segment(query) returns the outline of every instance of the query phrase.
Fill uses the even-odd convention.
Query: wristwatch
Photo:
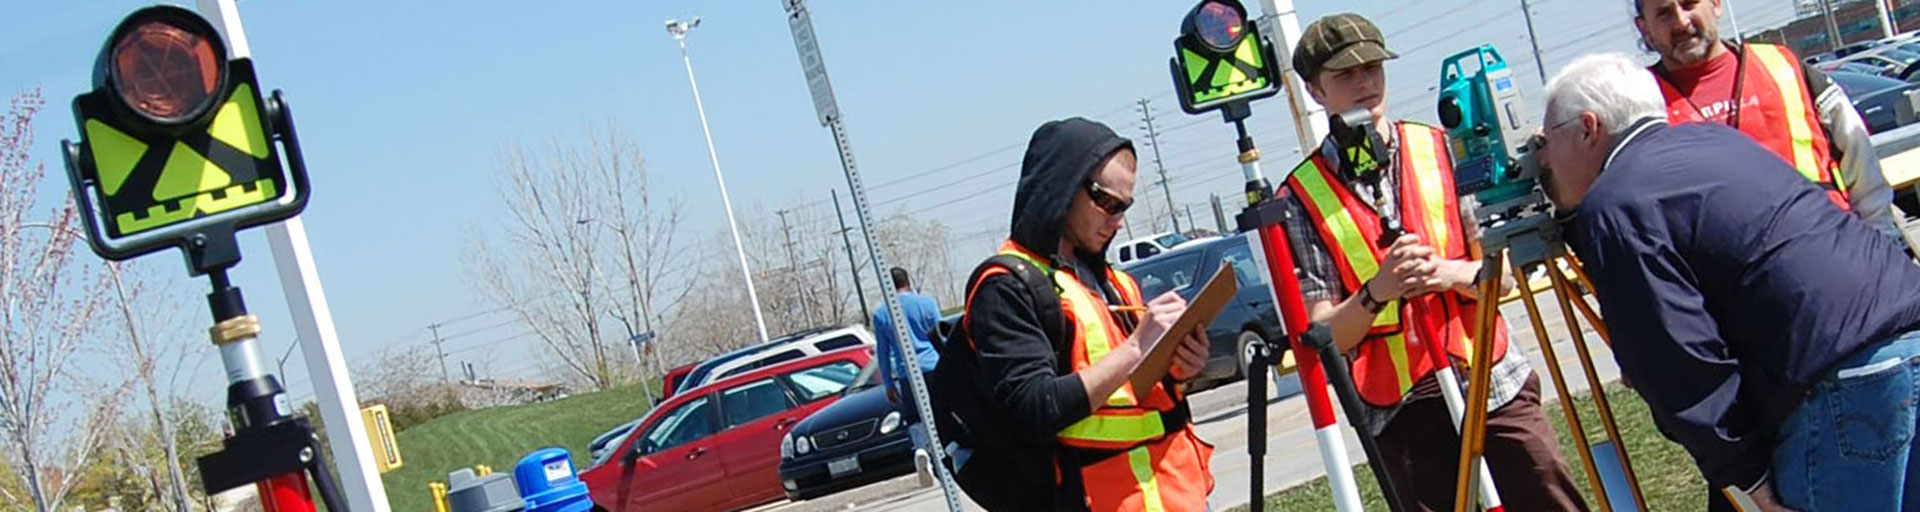
[[[1386,302],[1376,299],[1371,292],[1371,279],[1368,282],[1364,283],[1360,292],[1361,306],[1368,312],[1374,314],[1380,313],[1386,307]]]

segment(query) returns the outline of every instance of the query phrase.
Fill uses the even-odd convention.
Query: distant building
[[[1789,47],[1798,55],[1806,56],[1824,53],[1844,45],[1882,38],[1883,33],[1875,1],[1884,1],[1890,5],[1896,34],[1920,28],[1920,0],[1869,0],[1833,1],[1834,19],[1842,40],[1839,44],[1834,44],[1830,37],[1826,19],[1819,7],[1820,1],[1801,0],[1798,9],[1803,15],[1785,26],[1745,33],[1748,41],[1775,43]]]

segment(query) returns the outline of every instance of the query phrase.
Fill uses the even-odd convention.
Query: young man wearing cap
[[[1893,196],[1871,143],[1867,128],[1842,89],[1820,72],[1811,68],[1786,47],[1760,43],[1735,44],[1720,40],[1716,22],[1724,9],[1720,0],[1633,0],[1634,22],[1647,48],[1658,53],[1661,59],[1650,67],[1664,95],[1669,122],[1676,124],[1695,122],[1723,123],[1746,134],[1793,166],[1802,176],[1825,189],[1830,200],[1892,238],[1902,239],[1890,207]]]
[[[1387,118],[1384,61],[1395,58],[1375,25],[1359,15],[1347,13],[1324,17],[1309,25],[1294,52],[1293,63],[1314,99],[1332,113],[1367,108],[1384,147],[1370,160],[1342,150],[1332,137],[1291,172],[1281,193],[1289,209],[1284,221],[1299,267],[1301,289],[1313,321],[1331,327],[1338,347],[1351,358],[1355,384],[1368,409],[1365,434],[1376,438],[1388,469],[1420,510],[1451,510],[1455,492],[1459,438],[1444,400],[1427,343],[1441,343],[1453,366],[1493,364],[1485,457],[1504,505],[1511,510],[1585,510],[1585,505],[1557,452],[1555,436],[1539,409],[1539,382],[1522,356],[1508,357],[1505,325],[1496,323],[1493,353],[1478,361],[1471,352],[1476,308],[1481,306],[1474,282],[1480,265],[1470,254],[1471,232],[1457,209],[1446,136],[1436,128]],[[1398,221],[1404,233],[1382,245],[1383,221]]]

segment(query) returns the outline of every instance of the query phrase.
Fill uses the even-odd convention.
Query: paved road
[[[1212,464],[1217,486],[1208,503],[1217,511],[1248,503],[1250,497],[1251,463],[1246,448],[1247,391],[1244,383],[1235,383],[1193,395],[1190,399],[1200,437],[1216,445]],[[1268,429],[1264,487],[1267,494],[1324,476],[1305,403],[1297,381],[1287,376],[1277,390],[1271,389],[1267,407]],[[761,508],[768,511],[872,510],[881,511],[938,511],[945,507],[938,488],[920,488],[912,475],[805,502],[785,502]],[[1551,293],[1539,294],[1542,319],[1574,394],[1588,389],[1565,323]],[[1555,401],[1551,377],[1522,303],[1517,300],[1503,305],[1502,312],[1508,320],[1512,347],[1519,348],[1540,375],[1544,400]],[[1587,329],[1597,373],[1603,382],[1618,378],[1611,352]],[[1349,428],[1346,443],[1350,458],[1355,464],[1366,461],[1358,442]]]

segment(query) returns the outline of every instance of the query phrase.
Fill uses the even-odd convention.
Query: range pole
[[[1364,510],[1338,417],[1333,412],[1333,401],[1324,371],[1310,352],[1296,355],[1303,392],[1307,397],[1316,439],[1336,510],[1346,512]],[[1311,100],[1305,88],[1303,79],[1292,66],[1292,52],[1302,36],[1302,29],[1292,0],[1260,0],[1263,10],[1261,28],[1276,45],[1276,59],[1285,69],[1282,75],[1295,127],[1300,155],[1313,155],[1328,132],[1327,119],[1324,108]],[[1295,337],[1304,334],[1308,324],[1302,311],[1291,311],[1282,305],[1297,302],[1297,282],[1294,286],[1296,294],[1291,298],[1281,296],[1281,288],[1293,277],[1290,269],[1279,269],[1269,266],[1270,292],[1275,295],[1275,307],[1287,321],[1289,334]],[[1257,237],[1262,243],[1262,251],[1255,253],[1267,261],[1292,260],[1286,252],[1285,238],[1271,229],[1260,229]],[[1257,153],[1243,152],[1241,160],[1244,175],[1249,182],[1262,180]],[[1235,125],[1243,138],[1247,138],[1243,123]]]
[[[359,401],[355,393],[304,226],[302,217],[297,216],[266,227],[266,235],[294,327],[301,346],[322,421],[329,426],[330,450],[339,478],[339,486],[351,509],[357,512],[388,512],[390,507],[374,458],[371,441],[359,413]],[[233,58],[250,58],[250,50],[235,0],[196,0],[196,8],[224,35]]]
[[[854,289],[861,308],[863,321],[870,321],[872,315],[860,281],[860,274],[858,264],[849,235],[851,228],[847,226],[837,193],[837,189],[830,189],[840,229],[847,255]]]
[[[1162,188],[1175,234],[1183,232],[1180,226],[1179,217],[1175,204],[1171,195],[1169,179],[1161,159],[1160,144],[1158,140],[1148,99],[1142,97],[1138,102],[1149,140],[1149,145],[1153,148],[1155,165],[1159,175],[1158,185]]]
[[[865,187],[857,170],[844,120],[833,93],[805,0],[784,0],[783,5],[789,21],[800,63],[810,90],[820,123],[829,128],[840,157],[857,218],[860,224],[887,313],[891,316],[895,342],[900,354],[914,354],[911,335],[889,272],[880,269],[888,268],[873,236],[872,224],[874,219]],[[962,512],[961,494],[945,461],[947,457],[936,422],[923,421],[930,443],[930,462],[950,512]],[[934,418],[925,378],[921,372],[905,371],[914,403],[920,418]]]

